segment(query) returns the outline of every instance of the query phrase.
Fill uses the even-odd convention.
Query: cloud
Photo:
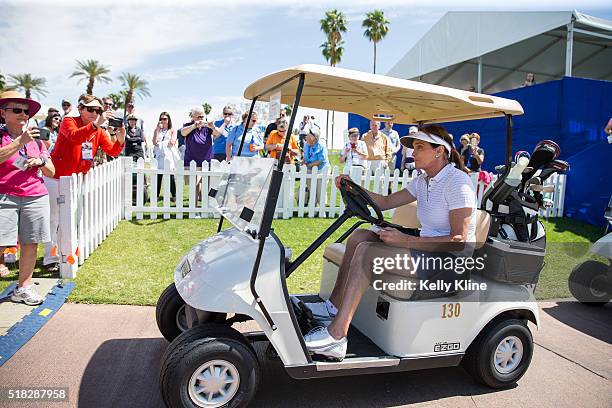
[[[220,57],[214,60],[210,59],[195,62],[185,65],[163,68],[144,72],[143,77],[150,81],[184,78],[229,65],[241,60],[245,58],[238,56],[233,56],[224,58]]]

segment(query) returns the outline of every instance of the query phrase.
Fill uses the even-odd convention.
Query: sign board
[[[281,93],[279,90],[279,92],[272,94],[270,98],[269,107],[269,122],[274,122],[280,117],[281,107]]]

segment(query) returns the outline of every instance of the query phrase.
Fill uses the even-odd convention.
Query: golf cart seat
[[[414,202],[397,208],[394,213],[391,222],[409,228],[420,228],[421,226],[417,216],[417,210],[416,202]],[[491,220],[489,213],[483,210],[476,210],[476,230],[475,234],[476,238],[475,248],[478,249],[482,247],[486,241],[489,232]],[[334,243],[326,246],[323,257],[328,261],[339,267],[342,261],[346,247],[344,243]],[[407,291],[396,291],[386,290],[382,292],[398,300],[407,300],[411,297],[411,293]],[[407,277],[387,273],[384,278],[385,282],[389,282],[398,283]]]

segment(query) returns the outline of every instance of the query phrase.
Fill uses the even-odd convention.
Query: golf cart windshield
[[[270,158],[252,157],[236,157],[231,160],[229,172],[223,175],[216,191],[211,190],[211,194],[214,198],[213,206],[222,216],[233,224],[238,229],[245,232],[259,232],[264,208],[270,185],[270,177],[275,160]]]

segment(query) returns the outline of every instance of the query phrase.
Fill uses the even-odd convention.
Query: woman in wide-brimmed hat
[[[37,305],[43,302],[43,297],[38,294],[33,287],[32,276],[36,258],[38,243],[44,243],[50,240],[49,207],[48,193],[39,172],[50,177],[54,175],[55,170],[44,144],[38,139],[39,131],[35,124],[29,125],[29,120],[40,108],[40,103],[25,98],[15,91],[9,91],[0,95],[0,116],[5,124],[0,130],[0,249],[20,243],[19,282],[11,297],[13,302],[22,302],[28,305]]]

